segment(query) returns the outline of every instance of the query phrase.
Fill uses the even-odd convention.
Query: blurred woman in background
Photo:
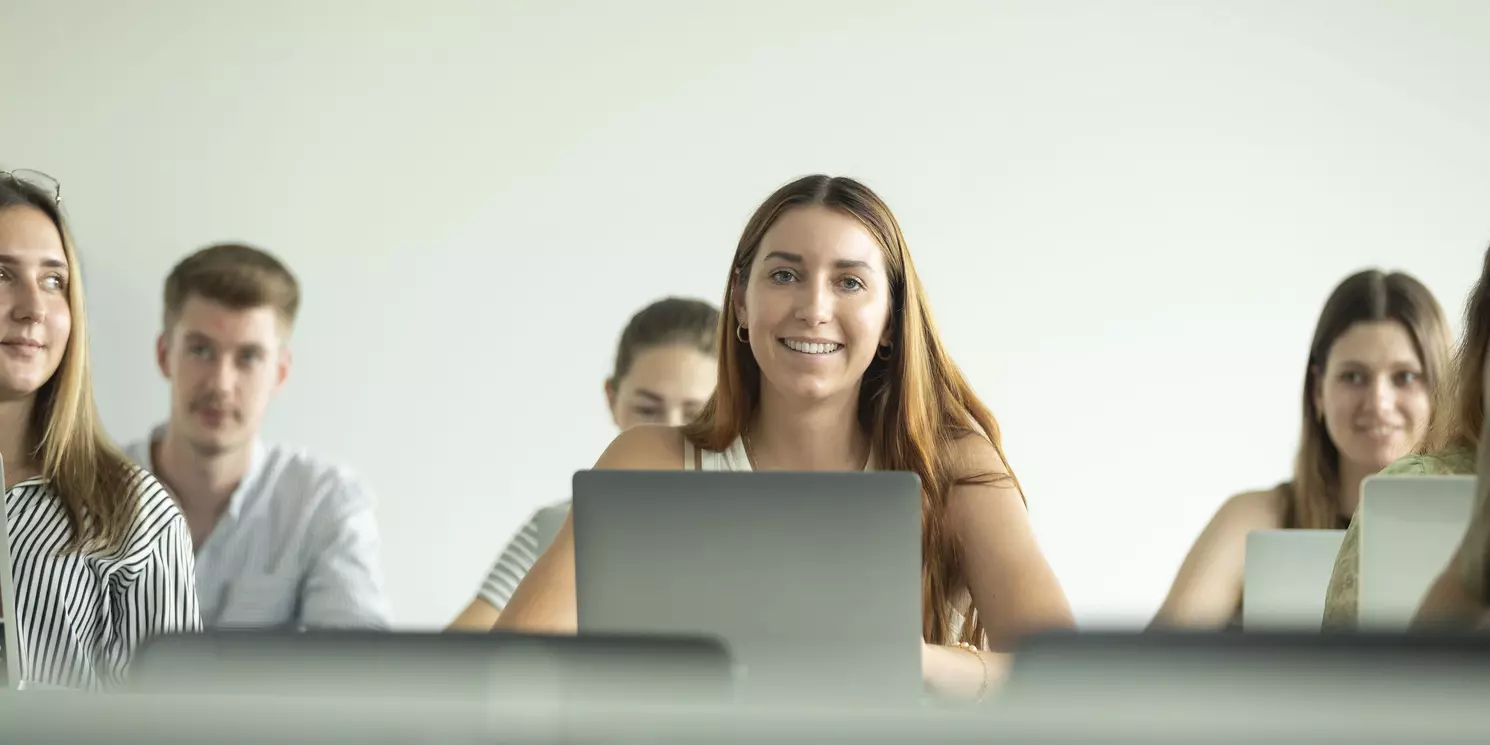
[[[1446,394],[1438,406],[1428,452],[1403,458],[1381,472],[1385,475],[1474,475],[1483,421],[1485,356],[1490,349],[1490,251],[1486,252],[1481,276],[1470,295],[1465,311],[1464,334],[1455,358],[1453,372],[1443,389]],[[1360,551],[1361,514],[1356,512],[1343,540],[1326,596],[1323,625],[1326,629],[1354,629],[1358,619],[1358,582]]]
[[[1433,422],[1433,405],[1448,366],[1449,335],[1441,308],[1426,287],[1410,275],[1369,270],[1349,276],[1336,287],[1324,306],[1311,343],[1302,396],[1302,433],[1292,480],[1272,489],[1238,494],[1224,503],[1193,545],[1152,625],[1159,627],[1221,628],[1240,619],[1247,535],[1253,531],[1284,529],[1345,529],[1359,501],[1361,480],[1424,446]]]
[[[615,425],[623,431],[641,423],[680,426],[695,419],[713,393],[716,377],[719,310],[704,301],[669,298],[657,301],[635,314],[622,332],[612,373],[605,381],[605,397]],[[509,542],[489,572],[477,596],[452,623],[449,630],[490,631],[513,592],[561,528],[569,509],[568,500],[539,509]]]

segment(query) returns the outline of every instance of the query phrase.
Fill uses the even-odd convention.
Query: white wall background
[[[502,543],[534,506],[566,497],[572,471],[588,466],[613,435],[600,392],[617,334],[630,312],[663,293],[720,297],[729,256],[747,215],[776,185],[811,171],[855,175],[877,189],[900,215],[951,350],[999,417],[1044,546],[1085,624],[1140,623],[1157,607],[1191,539],[1226,495],[1285,479],[1295,443],[1305,348],[1323,297],[1344,274],[1373,263],[1416,272],[1457,318],[1490,236],[1490,4],[1479,2],[777,2],[290,2],[4,2],[0,17],[0,167],[36,167],[60,177],[87,264],[101,405],[112,433],[131,440],[164,415],[167,393],[151,362],[161,282],[175,259],[206,242],[242,238],[278,251],[307,287],[291,383],[271,413],[270,435],[349,461],[379,489],[389,584],[401,623],[443,625],[467,600]]]

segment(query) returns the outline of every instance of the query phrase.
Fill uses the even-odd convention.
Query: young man
[[[157,362],[172,391],[169,421],[127,449],[133,459],[156,475],[174,496],[186,518],[195,547],[198,597],[204,624],[209,627],[387,628],[390,614],[383,590],[373,494],[347,470],[297,450],[261,442],[258,431],[269,402],[285,381],[291,365],[289,338],[299,304],[299,285],[284,265],[266,252],[244,245],[216,245],[201,250],[179,262],[165,281],[163,330],[157,341]]]

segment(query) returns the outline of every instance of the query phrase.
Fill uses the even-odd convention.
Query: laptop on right
[[[1466,532],[1474,505],[1476,480],[1475,476],[1377,476],[1364,480],[1360,510],[1360,550],[1358,588],[1358,624],[1362,630],[1405,631],[1431,584],[1447,565]]]

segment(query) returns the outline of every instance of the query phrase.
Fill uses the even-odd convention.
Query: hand
[[[957,647],[927,644],[923,638],[922,653],[923,682],[928,690],[938,694],[963,699],[982,699],[1001,682],[1008,661],[1006,655],[985,652],[975,655],[968,650]]]

